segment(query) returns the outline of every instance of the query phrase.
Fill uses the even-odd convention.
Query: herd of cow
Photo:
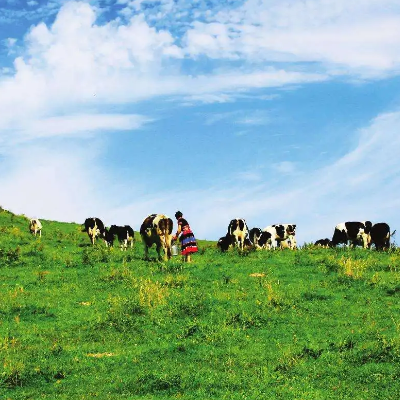
[[[226,251],[231,247],[236,247],[242,250],[246,248],[264,249],[283,248],[296,249],[296,224],[280,224],[270,225],[263,229],[253,228],[249,230],[244,219],[238,218],[230,221],[226,235],[219,239],[217,245],[221,251]],[[361,222],[344,222],[336,225],[332,239],[321,239],[316,241],[315,245],[323,247],[334,247],[340,244],[360,245],[367,249],[374,245],[377,250],[387,250],[390,246],[390,237],[394,235],[395,231],[391,233],[388,223],[380,223],[372,224],[370,220]],[[155,243],[159,259],[161,257],[161,249],[163,249],[165,259],[171,259],[173,220],[164,214],[151,214],[141,223],[140,233],[145,249],[145,258],[148,258],[148,249]],[[112,247],[116,236],[120,244],[121,250],[126,250],[128,246],[133,247],[134,231],[129,225],[120,226],[112,225],[108,230],[99,218],[94,217],[85,219],[84,228],[94,246],[97,236],[105,241],[106,246]],[[41,236],[42,225],[38,218],[29,220],[29,229],[32,234]]]
[[[219,239],[218,245],[222,251],[226,251],[231,246],[242,248],[249,246],[257,249],[286,248],[295,249],[297,245],[295,236],[296,230],[296,224],[284,224],[270,225],[262,230],[259,228],[253,228],[249,230],[244,219],[234,219],[229,224],[227,234]],[[395,233],[395,231],[391,233],[389,225],[383,222],[374,224],[370,221],[365,221],[361,222],[344,222],[336,225],[332,239],[320,239],[315,242],[315,246],[328,247],[334,247],[340,244],[355,246],[361,245],[365,248],[370,248],[373,244],[377,250],[387,250],[390,246],[390,239]]]
[[[155,243],[159,259],[161,257],[161,249],[163,249],[165,258],[170,260],[171,256],[173,222],[171,218],[163,214],[151,214],[145,218],[140,228],[140,233],[145,249],[145,258],[148,259],[148,249]],[[102,238],[108,247],[113,247],[114,239],[116,235],[122,250],[126,250],[129,242],[131,247],[133,246],[134,232],[132,228],[128,225],[120,226],[112,225],[108,230],[100,219],[95,218],[87,218],[84,223],[84,231],[86,231],[93,245],[97,237]]]

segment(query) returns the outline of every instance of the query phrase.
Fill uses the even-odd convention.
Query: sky
[[[332,236],[335,225],[344,221],[388,222],[393,230],[400,227],[400,3],[396,0],[105,0],[80,1],[58,0],[0,0],[0,206],[16,213],[38,218],[81,223],[88,217],[100,217],[107,226],[129,224],[137,231],[145,217],[152,213],[163,213],[172,217],[181,210],[198,238],[213,240],[225,235],[230,219],[244,218],[250,228],[280,223],[296,223],[298,244]]]

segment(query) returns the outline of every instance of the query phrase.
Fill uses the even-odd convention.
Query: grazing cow
[[[94,217],[92,218],[87,218],[84,223],[85,228],[82,230],[87,233],[91,241],[92,245],[94,245],[97,236],[105,238],[105,230],[103,222],[98,218]]]
[[[227,236],[229,236],[231,240],[232,245],[239,248],[243,250],[245,238],[248,237],[248,228],[245,220],[237,218],[230,221],[228,228]]]
[[[332,247],[342,243],[347,245],[350,240],[352,246],[355,246],[361,242],[363,247],[367,249],[370,245],[371,239],[370,233],[373,224],[369,221],[365,221],[361,222],[345,222],[338,224],[335,228],[331,243]]]
[[[228,250],[230,245],[232,244],[231,242],[231,238],[227,235],[225,236],[220,238],[217,243],[217,247],[219,247],[222,252],[224,252]]]
[[[129,225],[121,226],[112,225],[107,233],[108,238],[112,237],[112,243],[114,239],[115,234],[120,242],[121,250],[127,250],[128,244],[129,242],[131,248],[133,247],[134,231]]]
[[[114,239],[114,234],[110,233],[110,232],[106,227],[103,234],[103,238],[106,245],[106,247],[113,247]]]
[[[371,241],[370,245],[375,244],[375,248],[378,250],[385,250],[389,249],[390,245],[390,237],[394,235],[396,231],[390,233],[390,228],[388,224],[386,223],[377,223],[372,226],[370,234],[371,237]]]
[[[148,249],[154,244],[156,244],[156,249],[158,254],[158,258],[161,259],[162,258],[160,252],[162,247],[164,251],[164,259],[168,261],[171,257],[171,245],[172,239],[173,223],[172,219],[165,215],[161,214],[151,214],[144,220],[140,228],[140,234],[142,238],[144,244],[145,254],[145,258],[148,259]]]
[[[38,233],[41,238],[42,225],[39,219],[35,218],[34,219],[30,219],[29,226],[29,228],[30,232],[36,236],[37,234]]]
[[[249,233],[249,238],[254,247],[257,249],[261,248],[261,246],[259,244],[259,240],[262,234],[262,230],[259,228],[252,228]]]
[[[258,245],[262,247],[270,248],[283,247],[287,247],[294,250],[297,246],[296,237],[295,239],[296,224],[276,224],[265,227],[258,241]],[[282,245],[285,240],[287,242]]]
[[[249,237],[247,237],[244,239],[244,243],[243,244],[245,249],[250,249],[254,248],[253,244],[250,240]]]
[[[320,239],[315,242],[315,246],[317,246],[321,247],[326,248],[330,247],[330,241],[331,243],[330,239],[326,238],[324,239]]]
[[[231,237],[228,235],[225,236],[220,238],[217,243],[217,247],[223,252],[227,251],[232,244]],[[243,245],[244,248],[249,249],[253,248],[254,246],[253,244],[247,236],[244,240]]]

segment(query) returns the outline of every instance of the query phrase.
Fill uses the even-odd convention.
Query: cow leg
[[[161,260],[162,260],[163,257],[161,255],[161,243],[157,243],[156,248],[158,256],[158,259]]]
[[[89,228],[88,231],[88,235],[91,241],[92,245],[94,245],[95,234],[94,230],[91,229],[93,228]]]
[[[144,246],[145,258],[147,261],[148,257],[148,247],[146,243],[144,241]]]
[[[364,233],[363,235],[362,233],[362,238],[363,246],[364,250],[366,248],[368,248],[369,243],[368,239],[368,235]]]

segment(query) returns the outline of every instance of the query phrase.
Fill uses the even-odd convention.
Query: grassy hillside
[[[138,238],[133,251],[107,250],[101,242],[93,248],[80,226],[43,220],[43,237],[36,239],[28,233],[28,221],[23,217],[0,211],[0,393],[6,399],[188,399],[398,399],[400,395],[400,252],[395,249],[388,253],[378,253],[374,251],[306,248],[296,251],[268,251],[220,254],[211,243],[200,242],[200,251],[189,266],[182,264],[178,257],[167,263],[142,260],[143,250]]]

